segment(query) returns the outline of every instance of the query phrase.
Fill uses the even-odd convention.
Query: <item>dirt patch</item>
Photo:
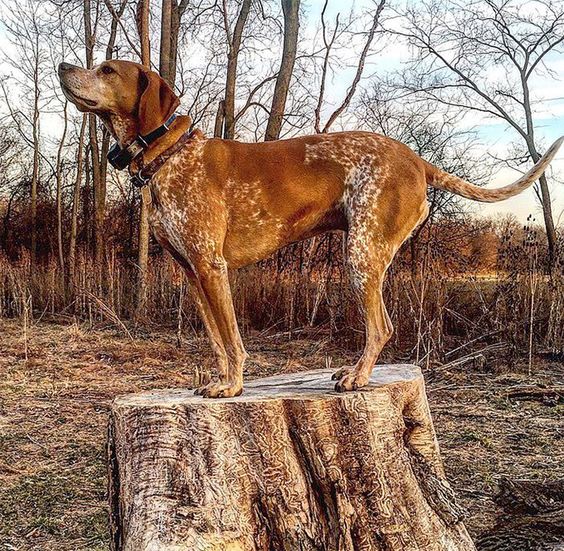
[[[105,445],[107,415],[112,400],[116,395],[153,388],[192,385],[194,372],[211,361],[205,340],[195,336],[186,338],[179,349],[173,331],[148,334],[134,341],[110,330],[85,331],[79,325],[34,324],[25,339],[19,322],[0,320],[0,549],[8,551],[99,551],[107,549]],[[427,375],[429,398],[449,479],[469,514],[466,523],[474,538],[492,528],[501,510],[492,498],[502,477],[539,480],[564,478],[564,447],[562,443],[562,405],[550,398],[518,399],[511,396],[515,388],[563,385],[563,363],[544,361],[530,376],[525,373],[494,374],[461,369]],[[322,333],[289,340],[288,335],[257,335],[246,338],[250,357],[246,374],[248,379],[275,373],[297,371],[351,363],[354,354],[335,348]]]

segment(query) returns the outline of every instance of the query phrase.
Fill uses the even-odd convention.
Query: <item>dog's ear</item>
[[[153,71],[140,71],[140,86],[141,93],[138,106],[139,134],[146,135],[164,123],[172,114],[179,105],[180,101],[166,81]]]

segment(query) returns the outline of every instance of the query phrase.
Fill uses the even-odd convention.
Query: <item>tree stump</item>
[[[418,367],[410,365],[377,366],[368,387],[355,392],[341,394],[334,392],[329,369],[266,378],[248,383],[242,397],[214,400],[194,396],[190,390],[159,390],[120,397],[114,401],[109,428],[109,493],[111,505],[112,548],[117,551],[405,551],[409,550],[464,551],[475,549],[462,522],[462,513],[444,476],[443,467],[426,397],[423,378]]]

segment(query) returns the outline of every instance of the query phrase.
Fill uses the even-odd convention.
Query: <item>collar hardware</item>
[[[146,177],[142,175],[142,170],[139,170],[137,173],[131,176],[130,181],[133,186],[139,189],[143,188],[143,187],[149,183],[150,179],[150,177]]]
[[[148,184],[151,179],[166,162],[171,157],[183,148],[186,144],[194,139],[195,133],[194,131],[190,132],[187,132],[180,137],[176,143],[159,155],[148,164],[140,169],[138,172],[131,176],[130,181],[134,187],[141,188]]]
[[[135,159],[152,143],[165,134],[169,129],[172,122],[176,119],[177,115],[173,113],[163,124],[148,134],[144,135],[138,135],[127,147],[122,147],[116,142],[110,149],[107,156],[108,161],[112,166],[118,170],[125,170],[131,163]]]

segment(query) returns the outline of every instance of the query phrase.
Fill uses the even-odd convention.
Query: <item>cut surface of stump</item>
[[[112,546],[117,551],[463,551],[475,549],[462,522],[463,511],[455,504],[453,493],[446,480],[419,367],[408,365],[376,366],[368,387],[351,393],[334,393],[330,369],[282,375],[248,382],[242,396],[218,400],[202,399],[188,390],[159,390],[120,397],[113,404],[109,428],[109,458]]]

